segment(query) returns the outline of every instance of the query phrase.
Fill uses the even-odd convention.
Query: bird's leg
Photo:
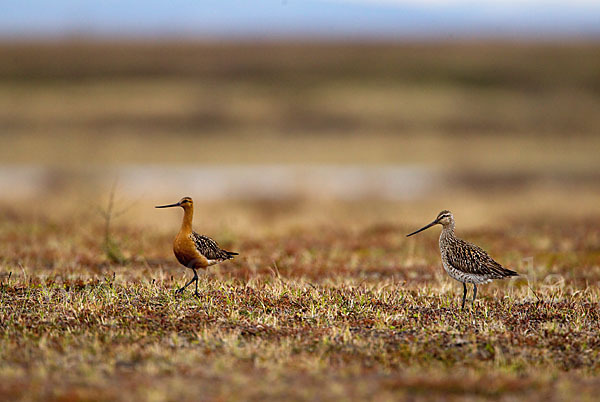
[[[474,308],[474,303],[476,298],[477,292],[477,287],[475,283],[474,285],[474,291],[472,304],[472,308]]]
[[[464,310],[465,303],[467,292],[467,288],[465,283],[463,281],[463,287],[464,289],[462,301],[462,305],[461,310]]]
[[[198,276],[196,270],[197,269],[194,269],[195,279],[195,291],[194,295],[199,298],[200,296],[199,292],[198,291]]]
[[[196,287],[198,278],[195,268],[194,271],[194,277],[189,281],[181,288],[176,291],[176,294],[179,294],[183,292],[192,282],[196,281]]]

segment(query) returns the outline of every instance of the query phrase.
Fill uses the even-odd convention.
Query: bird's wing
[[[519,275],[517,273],[504,267],[493,259],[481,248],[473,244],[457,238],[456,241],[450,244],[450,249],[446,255],[449,262],[452,266],[461,271],[469,274],[482,275],[495,279],[500,279],[506,277]]]
[[[221,249],[215,241],[207,236],[201,235],[195,232],[192,232],[192,238],[199,253],[209,260],[225,260],[233,258],[237,253],[230,252],[225,250]]]

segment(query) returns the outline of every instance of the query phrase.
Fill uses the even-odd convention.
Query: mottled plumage
[[[199,253],[205,257],[209,260],[215,261],[215,263],[224,261],[230,259],[235,258],[233,257],[239,253],[228,251],[221,249],[215,241],[207,236],[201,235],[193,231],[191,236]]]
[[[181,228],[174,241],[173,246],[174,253],[178,261],[183,265],[193,270],[194,276],[189,282],[176,292],[180,293],[194,281],[196,284],[195,296],[199,296],[198,291],[198,280],[197,269],[204,269],[210,266],[232,258],[239,253],[222,250],[214,240],[206,236],[198,234],[192,230],[193,206],[193,200],[189,197],[184,197],[178,203],[155,207],[157,208],[180,207],[184,208],[184,215]]]
[[[439,240],[442,263],[445,270],[452,278],[463,283],[463,287],[464,291],[463,295],[462,308],[464,308],[467,290],[466,283],[472,283],[474,286],[473,304],[476,297],[477,291],[476,284],[484,284],[489,282],[494,279],[501,279],[518,275],[515,271],[505,268],[500,264],[491,258],[484,250],[477,246],[456,237],[454,232],[455,224],[454,217],[450,211],[444,210],[438,214],[437,218],[430,224],[408,235],[410,236],[426,229],[436,224],[441,224],[443,227]]]

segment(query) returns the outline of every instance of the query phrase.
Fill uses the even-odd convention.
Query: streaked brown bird
[[[456,237],[454,232],[455,226],[455,221],[451,211],[445,210],[440,212],[434,221],[422,228],[414,232],[407,235],[407,237],[416,234],[433,226],[439,223],[443,228],[439,240],[439,244],[443,266],[448,275],[463,284],[463,288],[462,309],[464,309],[467,292],[467,288],[466,283],[472,283],[474,289],[472,305],[473,307],[477,292],[477,285],[487,283],[494,279],[502,279],[514,276],[518,276],[518,273],[504,267],[489,256],[484,250],[477,246]]]
[[[184,197],[178,203],[154,207],[156,208],[163,208],[180,207],[184,209],[184,214],[181,228],[174,241],[173,246],[173,250],[176,257],[179,262],[186,267],[192,269],[194,273],[194,277],[181,288],[177,290],[177,294],[182,292],[193,282],[195,282],[195,295],[199,297],[198,288],[198,278],[197,269],[205,269],[209,266],[234,258],[238,253],[221,249],[215,241],[207,236],[201,235],[192,230],[193,210],[193,200],[189,197]]]

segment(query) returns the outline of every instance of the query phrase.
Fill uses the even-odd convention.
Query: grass
[[[361,212],[365,205],[338,204],[337,213],[355,217],[330,226],[306,218],[302,224],[288,223],[274,230],[250,230],[274,219],[245,204],[231,210],[240,224],[240,233],[210,222],[206,231],[242,256],[212,269],[200,279],[200,300],[187,291],[180,298],[173,293],[191,275],[176,263],[169,248],[174,228],[153,225],[154,231],[126,217],[115,222],[114,234],[128,260],[123,264],[112,264],[102,252],[103,220],[92,216],[45,218],[15,208],[5,211],[0,231],[3,258],[0,291],[0,398],[14,400],[180,400],[347,399],[394,400],[400,398],[433,399],[594,399],[600,388],[600,342],[600,226],[596,215],[580,220],[567,229],[560,219],[541,223],[535,219],[521,221],[514,235],[507,227],[461,230],[458,234],[488,248],[494,257],[520,272],[523,278],[481,286],[475,310],[459,311],[461,288],[441,271],[435,233],[426,233],[416,238],[403,238],[412,225],[378,221]],[[288,215],[299,214],[302,219],[317,211],[311,203],[290,209],[284,204],[270,206],[280,211],[276,221],[285,222]],[[380,212],[393,211],[391,204],[371,202]],[[199,203],[199,212],[216,207]]]
[[[475,400],[596,400],[600,389],[600,206],[598,173],[600,61],[597,43],[410,43],[319,44],[297,43],[228,44],[202,43],[49,42],[0,44],[0,180],[16,174],[5,165],[42,166],[38,189],[20,194],[14,179],[0,202],[0,400],[88,401],[93,400]],[[369,198],[350,202],[309,199],[206,202],[200,184],[181,185],[181,194],[144,193],[131,200],[106,195],[115,181],[112,168],[124,165],[280,164],[417,165],[446,172],[427,197],[389,202]],[[446,207],[456,216],[458,235],[485,248],[498,261],[520,273],[522,277],[481,286],[474,310],[459,311],[462,288],[442,271],[435,228],[407,240],[405,234],[425,224]],[[181,212],[153,210],[160,201],[173,202],[186,194],[195,197],[197,230],[215,238],[224,247],[241,255],[212,269],[200,280],[200,299],[174,291],[192,276],[175,261],[171,248]]]

